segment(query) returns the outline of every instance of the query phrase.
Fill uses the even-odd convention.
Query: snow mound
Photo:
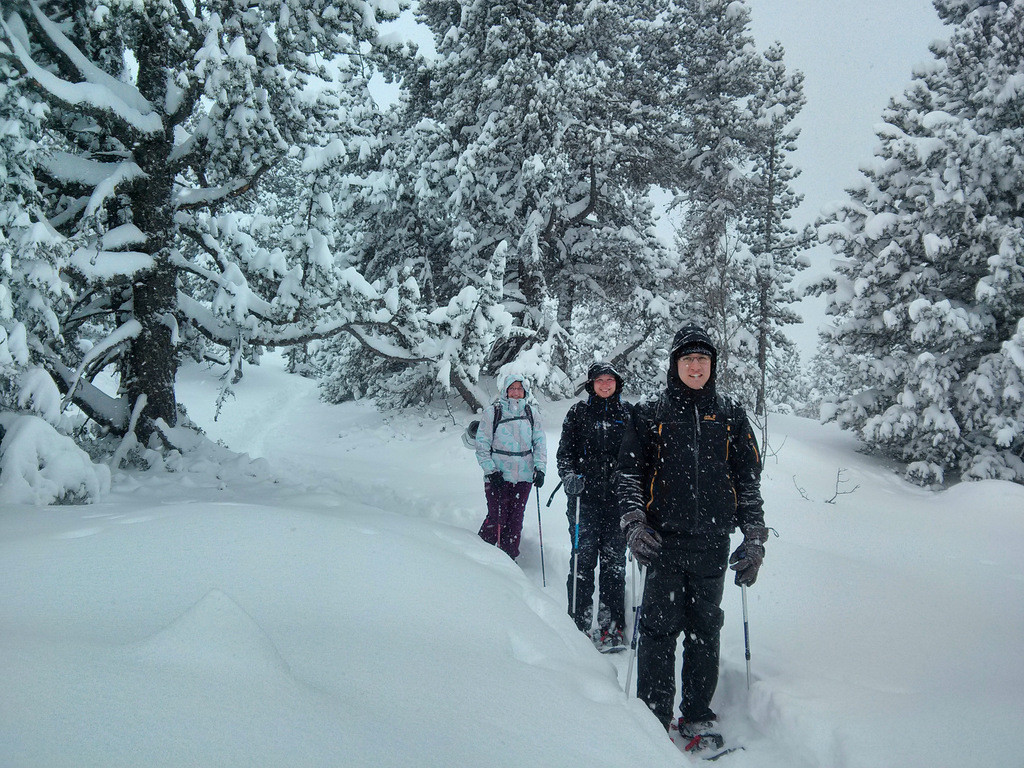
[[[291,670],[271,639],[251,616],[224,592],[218,589],[211,589],[207,594],[167,627],[142,643],[139,653],[140,659],[146,662],[207,668],[221,674],[237,674],[244,677],[257,675],[269,678],[282,675],[291,676]]]
[[[77,447],[71,438],[61,434],[41,417],[10,413],[0,414],[0,426],[3,438],[0,448],[0,503],[44,506],[61,501],[83,502],[93,501],[109,491],[111,474],[107,465],[93,463],[87,453]]]

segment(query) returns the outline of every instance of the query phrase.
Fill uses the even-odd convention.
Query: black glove
[[[563,484],[564,490],[567,496],[580,496],[584,488],[584,475],[572,473],[574,474],[567,474],[563,479]]]
[[[496,470],[490,474],[486,475],[486,481],[490,483],[495,489],[501,488],[506,482],[501,471],[500,470]]]
[[[749,525],[743,527],[744,539],[731,556],[729,562],[732,570],[736,571],[735,582],[738,586],[750,586],[754,584],[765,553],[764,544],[767,540],[767,528],[761,526]]]
[[[537,488],[541,488],[544,484],[545,474],[541,469],[535,469],[533,479],[533,483]]]
[[[627,545],[634,558],[643,567],[649,566],[658,555],[662,545],[662,538],[656,531],[640,521],[633,521],[626,529],[626,535]]]

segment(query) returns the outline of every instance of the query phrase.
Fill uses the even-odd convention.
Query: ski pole
[[[542,570],[542,585],[546,588],[546,579],[544,563],[544,557],[543,540],[541,520],[541,513],[539,487],[536,487],[536,496],[540,549],[540,555]]]
[[[635,619],[636,607],[637,603],[636,598],[636,577],[637,577],[635,561],[631,559],[630,561],[633,565],[633,577],[630,581],[630,595],[631,605],[634,615],[634,621]]]
[[[579,501],[578,497],[573,496],[572,500],[575,507],[575,528],[573,550],[573,580],[572,603],[572,614],[574,621],[577,620],[577,590],[578,568],[579,522],[580,518]]]
[[[494,495],[495,505],[497,512],[497,539],[496,546],[501,550],[502,509],[500,489],[492,486],[492,491]]]
[[[751,668],[751,658],[749,636],[749,628],[747,604],[747,590],[746,585],[741,585],[743,622],[744,630],[745,653],[746,665],[746,679],[748,692],[750,688]]]
[[[560,479],[559,483],[555,487],[550,495],[548,500],[545,506],[550,507],[552,503],[554,497],[557,492],[563,485],[563,481]]]
[[[628,700],[630,697],[630,687],[632,679],[633,667],[637,656],[638,638],[639,627],[642,620],[642,613],[643,601],[647,571],[646,566],[641,566],[640,571],[640,581],[641,581],[639,602],[634,605],[634,624],[630,646],[630,657],[628,662],[626,679],[625,684],[625,695]],[[636,576],[636,562],[634,559],[634,581]]]

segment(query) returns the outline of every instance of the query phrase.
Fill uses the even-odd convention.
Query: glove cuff
[[[744,536],[744,542],[762,546],[767,542],[768,536],[768,528],[762,525],[752,524],[748,524],[741,527],[741,530]]]
[[[620,520],[620,530],[627,530],[632,524],[637,523],[646,524],[647,521],[646,516],[641,510],[635,510],[625,513]]]

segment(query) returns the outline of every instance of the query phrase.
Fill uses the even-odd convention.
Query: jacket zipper
[[[693,442],[693,477],[694,499],[695,517],[699,516],[700,508],[700,504],[699,485],[700,481],[699,468],[699,460],[701,429],[700,414],[696,403],[693,404],[694,418],[694,426],[695,438]]]

